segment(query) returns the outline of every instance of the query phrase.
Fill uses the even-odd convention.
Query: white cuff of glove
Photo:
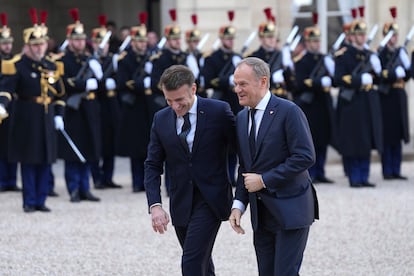
[[[7,114],[7,110],[5,108],[3,104],[0,104],[0,117],[2,117]]]
[[[406,70],[409,70],[411,66],[411,62],[409,57],[405,49],[404,48],[400,48],[399,55],[399,57],[403,65]]]
[[[115,90],[116,88],[116,83],[114,79],[113,78],[109,78],[105,80],[105,84],[106,90]]]
[[[90,59],[88,65],[89,63],[89,68],[91,69],[94,74],[94,75],[98,80],[102,79],[103,75],[103,73],[101,65],[96,59]]]
[[[193,74],[196,79],[198,78],[199,74],[199,69],[196,58],[195,57],[193,54],[191,54],[187,56],[187,58],[186,63],[188,67],[189,67]]]
[[[284,82],[283,69],[280,69],[276,71],[272,74],[272,79],[274,83],[282,83]]]
[[[116,72],[118,68],[118,62],[119,54],[114,54],[112,57],[112,64],[114,72]]]
[[[292,61],[291,54],[289,46],[284,46],[282,49],[282,63],[285,68],[289,67],[289,68],[293,70],[294,68],[293,62]]]
[[[147,89],[151,87],[151,78],[148,76],[144,78],[143,82],[144,84],[144,88],[145,88]]]
[[[228,82],[230,86],[234,86],[234,75],[233,74],[231,75],[230,76],[228,80]]]
[[[54,122],[56,131],[57,130],[63,130],[64,128],[64,124],[63,117],[59,115],[55,115],[57,116],[54,116]]]
[[[322,87],[331,87],[332,85],[332,81],[330,77],[326,76],[325,76],[321,78],[321,83]]]
[[[370,57],[370,62],[375,73],[378,75],[380,74],[382,69],[381,64],[379,57],[375,54],[371,54]]]
[[[404,78],[406,77],[406,73],[403,67],[401,66],[397,66],[395,70],[396,77],[399,78]]]
[[[95,90],[98,88],[98,84],[96,79],[94,78],[89,78],[91,79],[87,79],[86,84],[86,91],[90,91]]]
[[[144,70],[147,74],[151,74],[153,66],[153,64],[149,61],[147,61],[144,66]]]
[[[367,73],[363,73],[361,76],[361,84],[364,85],[369,85],[373,84],[373,79],[371,74]]]
[[[324,59],[324,63],[325,67],[329,74],[329,75],[333,77],[334,76],[335,64],[334,60],[329,56],[325,56]]]

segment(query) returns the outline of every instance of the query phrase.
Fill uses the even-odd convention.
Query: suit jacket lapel
[[[272,95],[268,104],[264,112],[262,120],[260,124],[256,141],[256,158],[257,156],[259,151],[267,132],[272,124],[275,117],[276,117],[277,113],[277,100],[276,96]]]

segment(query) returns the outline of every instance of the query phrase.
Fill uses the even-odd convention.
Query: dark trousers
[[[257,203],[259,217],[258,228],[254,233],[254,243],[260,276],[294,276],[299,275],[299,271],[301,266],[302,260],[308,237],[309,227],[292,230],[283,230],[261,201],[259,199]]]
[[[366,183],[368,182],[370,166],[370,160],[369,156],[364,158],[344,157],[346,163],[347,171],[347,175],[351,184],[354,183]]]
[[[77,190],[81,193],[89,191],[89,178],[90,168],[87,163],[83,163],[79,161],[65,161],[64,173],[67,187],[69,194],[76,190]]]
[[[144,160],[140,158],[131,158],[130,161],[131,170],[132,178],[132,185],[133,189],[140,190],[144,190]]]
[[[233,153],[230,153],[228,156],[228,172],[232,186],[236,186],[235,172],[237,164],[237,154]]]
[[[37,165],[21,163],[21,172],[23,188],[23,206],[35,207],[39,207],[44,206],[47,197],[49,184],[49,180],[50,164],[39,164]]]
[[[50,166],[49,169],[49,176],[48,187],[48,191],[49,193],[54,191],[55,183],[54,178],[54,174],[52,168],[52,166]]]
[[[0,187],[3,188],[12,188],[17,186],[17,181],[16,183],[17,175],[17,163],[11,163],[6,160],[7,159],[0,159]]]
[[[400,144],[392,146],[393,145],[385,145],[383,151],[381,158],[382,166],[382,170],[383,176],[393,176],[400,175],[401,171],[402,153],[402,148],[401,144]]]
[[[100,183],[102,184],[111,183],[113,178],[115,159],[112,155],[111,157],[104,157],[102,160],[94,162],[90,162],[90,168],[92,176],[94,183]]]
[[[322,147],[315,148],[316,160],[314,165],[310,168],[309,169],[309,173],[312,179],[317,178],[321,178],[325,177],[325,172],[324,168],[325,168],[327,149],[327,146],[320,146]]]
[[[194,194],[192,214],[188,226],[175,226],[176,234],[183,250],[182,261],[182,275],[185,276],[211,276],[215,275],[214,266],[211,255],[214,244],[221,222],[214,214],[203,199],[197,190]]]

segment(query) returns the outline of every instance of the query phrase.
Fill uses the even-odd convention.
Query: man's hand
[[[264,188],[263,181],[261,175],[254,173],[243,173],[244,181],[245,188],[249,191],[247,192],[256,192]]]
[[[233,208],[230,215],[229,219],[231,226],[236,233],[241,234],[245,234],[245,232],[240,223],[242,214],[240,209],[236,208]]]
[[[168,215],[161,206],[154,206],[151,208],[152,226],[154,231],[159,233],[162,234],[166,231],[167,231],[167,226],[170,220]]]

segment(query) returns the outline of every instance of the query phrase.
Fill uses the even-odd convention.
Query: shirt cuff
[[[239,200],[235,199],[233,202],[232,207],[232,209],[236,208],[240,210],[241,210],[242,213],[244,213],[246,208],[244,204]]]
[[[152,204],[149,208],[149,212],[151,215],[151,209],[156,206],[162,206],[162,204],[160,203],[156,203]]]

